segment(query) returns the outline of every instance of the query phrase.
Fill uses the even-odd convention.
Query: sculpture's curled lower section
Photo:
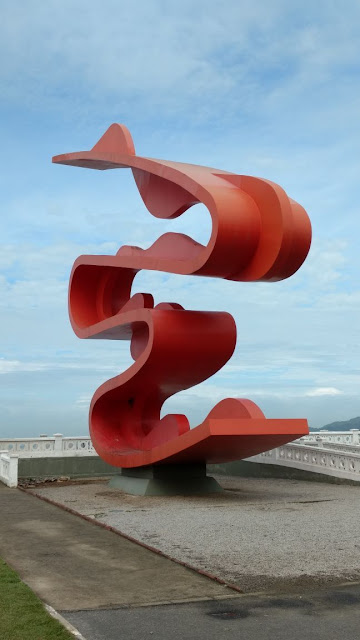
[[[206,247],[181,234],[164,234],[147,250],[123,246],[115,256],[82,256],[74,263],[69,290],[69,309],[72,326],[79,337],[131,340],[131,354],[135,362],[127,371],[103,384],[95,393],[90,407],[90,430],[93,443],[100,456],[111,464],[122,467],[133,467],[164,463],[219,462],[244,458],[278,446],[308,432],[306,420],[268,420],[253,402],[243,399],[224,399],[216,405],[202,424],[190,430],[185,414],[171,414],[160,419],[161,408],[166,399],[205,380],[222,368],[232,355],[236,342],[236,328],[233,318],[226,312],[207,312],[186,310],[176,303],[162,303],[155,306],[151,293],[130,295],[133,281],[138,270],[147,269],[183,274],[203,275],[234,280],[278,280],[291,276],[301,265],[310,249],[311,227],[305,211],[288,197],[280,187],[261,179],[235,175],[209,168],[137,157],[129,133],[122,125],[112,125],[91,151],[54,157],[54,162],[100,169],[131,167],[144,203],[152,214],[164,218],[176,217],[199,201],[208,207],[213,223],[212,235]]]

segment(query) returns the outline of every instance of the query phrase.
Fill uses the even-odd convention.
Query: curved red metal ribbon
[[[101,457],[111,464],[122,467],[137,467],[156,463],[219,462],[245,458],[280,445],[308,433],[307,420],[267,420],[257,405],[246,399],[226,399],[217,404],[202,424],[190,430],[186,415],[172,414],[160,418],[161,408],[166,399],[209,378],[229,360],[235,348],[236,326],[232,316],[225,312],[206,312],[185,310],[177,303],[162,303],[154,306],[153,296],[147,293],[131,295],[132,283],[137,272],[143,269],[190,275],[207,276],[239,281],[275,281],[289,277],[301,266],[310,248],[311,226],[305,210],[287,196],[281,187],[266,180],[195,165],[145,158],[136,155],[131,135],[124,125],[113,124],[90,151],[55,156],[52,162],[96,169],[131,168],[141,196],[149,212],[159,218],[175,218],[197,203],[203,203],[209,210],[212,220],[212,234],[206,247],[182,233],[165,233],[148,250],[130,246],[122,246],[115,256],[80,256],[74,263],[69,286],[69,313],[72,326],[78,337],[131,340],[131,353],[135,362],[128,370],[105,383],[96,391],[90,406],[90,433],[95,448]]]

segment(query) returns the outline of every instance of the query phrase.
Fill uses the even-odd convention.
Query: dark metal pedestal
[[[120,474],[112,477],[109,483],[109,487],[119,489],[126,493],[134,495],[152,496],[169,495],[189,495],[215,493],[224,491],[215,479],[206,475],[206,464],[194,464],[192,465],[157,465],[146,467],[142,467],[127,469],[120,469]]]

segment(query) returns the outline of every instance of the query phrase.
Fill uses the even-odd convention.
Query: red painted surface
[[[160,419],[160,410],[166,399],[205,380],[221,368],[231,358],[236,342],[236,327],[232,316],[225,312],[206,312],[185,310],[177,303],[162,303],[155,306],[152,295],[147,293],[131,295],[132,282],[137,272],[143,269],[190,275],[208,276],[238,281],[275,281],[289,277],[301,266],[309,250],[311,239],[310,221],[304,209],[289,198],[279,186],[263,179],[238,175],[206,167],[140,157],[136,155],[130,133],[124,125],[113,124],[90,151],[60,155],[53,158],[55,163],[98,169],[131,168],[141,196],[149,212],[160,218],[175,218],[199,201],[208,208],[212,219],[212,235],[206,247],[183,234],[165,233],[148,249],[126,246],[121,247],[115,256],[80,256],[73,266],[69,290],[69,312],[73,329],[79,337],[131,340],[131,353],[135,362],[128,370],[105,383],[96,391],[90,406],[90,432],[95,449],[104,460],[119,467],[135,467],[157,463],[222,462],[248,457],[295,439],[308,432],[306,419],[269,420],[251,400],[225,399],[216,405],[202,424],[190,430],[187,418],[181,414],[171,414]]]

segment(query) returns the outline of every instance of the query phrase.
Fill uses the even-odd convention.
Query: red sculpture
[[[212,235],[206,247],[181,233],[165,233],[147,250],[131,246],[122,246],[115,256],[80,256],[72,269],[69,292],[69,310],[72,327],[80,338],[131,340],[131,353],[135,362],[127,371],[103,384],[95,393],[90,407],[90,432],[95,449],[106,462],[119,467],[136,467],[162,463],[222,462],[245,458],[278,446],[308,433],[307,421],[303,419],[266,419],[259,407],[250,400],[226,399],[217,404],[202,423],[190,430],[186,415],[173,414],[160,418],[160,410],[165,400],[174,394],[206,380],[228,361],[236,346],[236,328],[234,320],[227,312],[204,312],[185,310],[177,303],[160,303],[155,306],[152,295],[147,293],[131,295],[132,282],[137,272],[143,269],[180,274],[214,277],[237,281],[276,281],[289,277],[301,266],[309,250],[311,239],[310,221],[304,209],[289,198],[279,186],[266,180],[195,165],[144,158],[136,155],[131,135],[124,125],[113,124],[90,151],[55,156],[52,162],[96,169],[131,168],[137,187],[149,212],[159,218],[175,218],[196,203],[204,203],[212,216]]]

